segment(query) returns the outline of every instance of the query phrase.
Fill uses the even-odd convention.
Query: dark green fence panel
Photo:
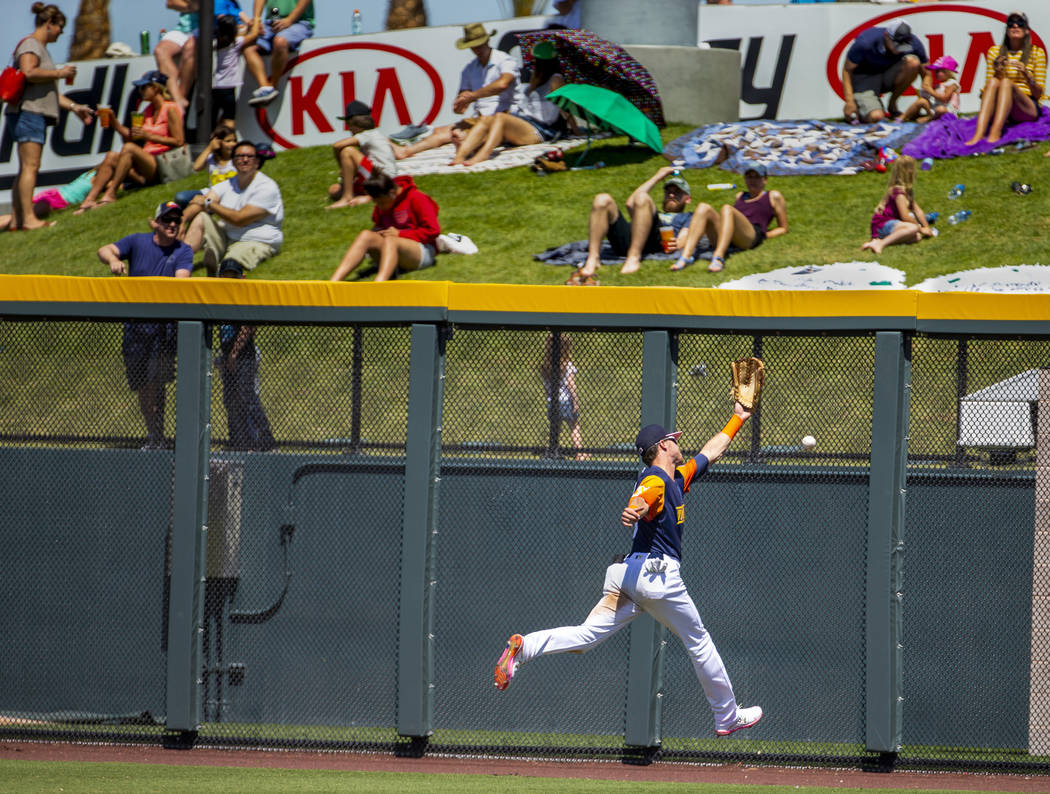
[[[653,330],[653,319],[616,318],[617,329],[552,327],[515,314],[516,325],[448,325],[427,316],[389,325],[320,325],[298,308],[273,309],[267,325],[186,321],[177,307],[151,308],[158,334],[177,319],[213,356],[210,415],[199,405],[179,446],[209,437],[204,559],[182,554],[178,603],[171,603],[173,487],[193,476],[189,449],[175,449],[175,382],[162,377],[165,417],[153,423],[127,381],[136,377],[124,322],[6,318],[0,325],[0,603],[0,734],[11,736],[158,741],[171,726],[208,744],[551,755],[583,757],[1050,770],[1050,706],[1040,699],[1048,674],[1050,534],[1050,497],[1039,494],[1037,391],[1050,351],[1046,338],[913,334],[894,335],[893,395],[921,395],[878,429],[888,381],[880,371],[875,331],[856,327],[757,333],[699,319],[688,332]],[[685,453],[697,452],[730,416],[727,361],[755,353],[770,368],[764,403],[721,460],[687,495],[683,576],[724,660],[741,704],[764,706],[764,722],[727,740],[714,738],[709,710],[678,638],[663,630],[634,643],[626,630],[587,654],[544,657],[523,665],[508,691],[496,691],[491,674],[509,634],[579,623],[599,599],[606,566],[631,543],[618,519],[640,465],[632,444],[639,422],[656,410],[682,432]],[[903,545],[875,514],[871,483],[901,481],[877,453],[907,442]],[[871,745],[873,719],[890,742],[900,714],[900,754]],[[888,664],[874,696],[869,667],[898,653],[903,665]],[[181,614],[179,658],[170,652],[170,617]],[[897,622],[873,634],[870,620],[888,617]],[[173,670],[190,691],[168,688]],[[890,647],[899,626],[904,648]]]

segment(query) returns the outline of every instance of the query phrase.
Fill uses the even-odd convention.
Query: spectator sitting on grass
[[[505,143],[514,146],[531,145],[553,140],[565,129],[566,123],[560,108],[546,99],[547,95],[565,84],[554,46],[549,41],[540,41],[532,49],[535,61],[529,84],[520,91],[509,111],[480,117],[458,148],[451,165],[473,165],[488,159],[496,147]]]
[[[211,133],[208,144],[197,157],[193,165],[194,172],[198,172],[208,168],[210,188],[236,175],[237,171],[233,163],[233,149],[237,142],[236,130],[224,120]],[[208,188],[203,189],[179,191],[173,199],[185,209],[194,196],[206,194]]]
[[[518,83],[519,69],[517,61],[506,53],[491,47],[489,41],[491,35],[480,22],[464,26],[464,36],[456,41],[456,46],[460,49],[470,48],[476,57],[466,65],[462,71],[459,89],[452,106],[453,113],[464,114],[473,105],[475,114],[454,124],[437,128],[427,137],[408,146],[395,147],[395,154],[398,160],[453,142],[459,144],[478,120],[482,117],[509,110],[513,102]]]
[[[862,245],[862,250],[869,250],[878,255],[891,244],[914,243],[934,235],[924,213],[914,199],[914,184],[916,176],[916,161],[910,156],[900,156],[890,166],[889,185],[882,199],[875,209],[871,222],[871,239]]]
[[[160,176],[156,155],[185,144],[182,111],[166,92],[167,77],[159,71],[151,70],[133,82],[140,96],[147,104],[139,127],[134,120],[130,128],[123,125],[114,116],[111,127],[126,141],[119,152],[109,152],[99,167],[90,191],[74,214],[78,214],[117,201],[117,192],[128,178],[140,185],[149,185],[158,182]]]
[[[680,256],[670,269],[677,272],[694,263],[693,252],[701,236],[706,235],[709,241],[714,241],[714,250],[708,272],[719,272],[724,268],[726,255],[731,244],[746,251],[757,247],[766,239],[788,233],[786,203],[780,191],[769,191],[765,189],[768,171],[764,165],[755,164],[746,167],[744,174],[746,190],[738,193],[733,204],[724,204],[718,212],[708,203],[701,203],[694,212]],[[775,226],[769,228],[771,221]]]
[[[284,212],[280,189],[274,180],[260,172],[261,160],[259,147],[249,141],[241,141],[234,146],[233,159],[238,175],[212,187],[204,196],[195,196],[187,207],[182,235],[194,251],[204,249],[204,263],[210,275],[217,275],[224,260],[232,260],[246,273],[279,252],[283,241],[282,231]]]
[[[340,169],[340,182],[330,186],[328,194],[335,201],[325,209],[354,206],[370,202],[371,198],[363,189],[364,181],[375,172],[383,172],[392,178],[398,175],[397,160],[389,139],[378,130],[368,105],[355,99],[346,105],[344,116],[338,118],[344,121],[352,135],[333,144],[333,152]]]
[[[389,280],[398,271],[416,271],[432,266],[435,262],[437,237],[440,233],[438,218],[438,206],[434,200],[416,187],[411,176],[406,175],[393,178],[380,171],[364,181],[364,188],[375,203],[372,217],[374,224],[372,229],[360,231],[329,280],[341,281],[356,269],[367,255],[378,262],[377,282]]]
[[[607,237],[615,255],[626,257],[620,274],[634,273],[639,270],[643,256],[647,254],[677,250],[680,241],[684,242],[686,229],[693,215],[685,210],[691,200],[689,185],[685,179],[677,175],[674,168],[665,165],[637,188],[627,200],[626,207],[630,222],[623,217],[613,196],[608,193],[599,193],[593,198],[588,225],[588,253],[584,265],[575,272],[566,283],[578,285],[593,283],[593,277],[600,264],[601,243]],[[660,212],[650,194],[650,190],[666,178],[663,184],[663,199]],[[660,231],[661,225],[673,228],[673,236],[665,250]]]
[[[122,348],[127,381],[130,389],[136,392],[147,430],[146,448],[162,448],[163,442],[166,384],[174,379],[174,364],[176,341],[176,325],[169,322],[129,322],[124,324]],[[172,201],[159,204],[150,223],[151,232],[128,235],[115,242],[102,246],[97,253],[99,260],[108,265],[113,275],[136,277],[190,277],[193,257],[191,249],[176,238],[183,215],[182,209]]]

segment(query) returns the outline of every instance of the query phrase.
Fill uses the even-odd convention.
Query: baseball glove
[[[731,362],[732,386],[732,398],[749,411],[754,411],[759,403],[764,382],[764,364],[761,359],[753,357],[746,357]]]

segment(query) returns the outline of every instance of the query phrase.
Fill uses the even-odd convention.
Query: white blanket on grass
[[[874,262],[854,261],[854,262],[782,268],[768,272],[752,274],[719,284],[720,289],[775,290],[831,290],[912,289],[930,292],[958,291],[1000,293],[1020,292],[1025,293],[1050,293],[1050,266],[1036,265],[1020,265],[972,269],[930,278],[912,287],[907,286],[904,272]]]
[[[398,174],[408,174],[414,176],[426,174],[451,174],[484,172],[530,165],[537,157],[554,148],[564,151],[586,144],[586,138],[564,138],[554,143],[547,142],[517,147],[498,147],[488,160],[469,167],[450,165],[455,153],[455,145],[449,144],[422,152],[406,159],[398,161]],[[579,155],[575,153],[566,157],[567,164],[571,166]],[[589,164],[593,157],[590,153],[584,165]]]

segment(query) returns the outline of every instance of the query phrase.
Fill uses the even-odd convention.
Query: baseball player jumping
[[[686,462],[678,443],[681,432],[670,432],[655,424],[644,427],[634,442],[645,466],[639,476],[634,491],[620,518],[623,525],[634,526],[632,552],[621,562],[614,562],[606,571],[602,597],[582,624],[511,636],[495,668],[495,686],[505,690],[515,674],[517,666],[542,655],[589,650],[612,636],[644,611],[677,634],[685,646],[714,715],[716,732],[720,737],[757,724],[764,714],[759,706],[739,707],[723,663],[680,576],[681,544],[684,521],[684,495],[691,483],[724,454],[734,436],[752,413],[737,400],[734,406],[734,414],[723,430],[712,437],[695,457]]]

